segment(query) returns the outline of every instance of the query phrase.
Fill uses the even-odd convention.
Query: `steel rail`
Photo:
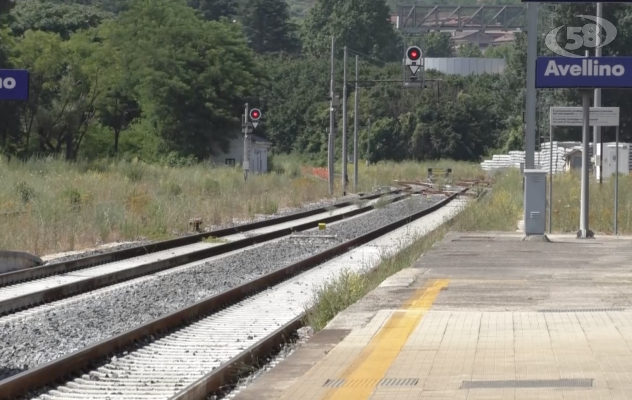
[[[464,189],[428,208],[377,229],[290,265],[271,272],[253,280],[208,298],[132,329],[79,350],[40,366],[30,369],[0,382],[0,399],[15,398],[78,373],[84,368],[105,360],[109,356],[119,352],[151,336],[163,336],[181,326],[200,319],[229,305],[237,303],[257,292],[278,284],[300,273],[313,268],[356,247],[360,246],[441,208],[468,189]],[[237,362],[247,361],[250,355],[265,351],[281,340],[279,336],[288,330],[279,329],[263,341],[243,352],[229,362],[184,389],[173,399],[206,399],[206,393],[219,390],[219,387],[235,378]]]
[[[340,208],[352,205],[354,201],[371,200],[384,195],[398,194],[406,190],[410,190],[409,186],[404,189],[399,189],[387,192],[365,196],[361,196],[353,201],[348,201],[316,209],[298,212],[270,219],[212,231],[182,237],[130,248],[112,251],[71,260],[15,271],[0,274],[0,287],[73,271],[116,261],[132,258],[187,245],[198,243],[202,240],[211,237],[222,237],[234,234],[241,233],[294,220],[308,217],[331,210],[331,208]]]
[[[376,205],[369,205],[337,215],[332,216],[290,227],[211,247],[146,263],[135,267],[124,269],[53,287],[11,298],[0,302],[0,316],[33,307],[40,304],[62,299],[143,276],[197,261],[216,256],[289,235],[297,231],[302,231],[317,227],[319,223],[329,223],[338,221],[373,210]],[[388,200],[388,204],[402,200],[411,195],[407,193]]]

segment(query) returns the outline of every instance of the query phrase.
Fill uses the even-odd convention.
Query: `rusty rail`
[[[101,254],[93,255],[72,260],[16,271],[0,274],[0,287],[53,275],[61,274],[111,262],[132,258],[187,245],[193,244],[210,237],[221,237],[253,230],[307,217],[328,211],[331,207],[340,208],[354,204],[354,201],[347,201],[330,206],[291,214],[267,220],[250,223],[234,227],[220,229],[212,231],[158,242],[147,245],[112,251]],[[399,189],[393,191],[361,197],[356,200],[371,200],[381,196],[401,193],[403,190]]]
[[[245,248],[252,245],[265,242],[289,235],[297,231],[302,231],[317,227],[319,223],[329,223],[334,222],[370,211],[374,209],[375,205],[368,205],[345,213],[302,224],[294,227],[285,228],[208,248],[199,250],[154,261],[135,267],[100,275],[83,280],[30,293],[8,299],[0,302],[0,315],[2,315],[32,307],[40,304],[57,300],[76,295],[125,281],[197,261]],[[394,203],[411,195],[404,194],[388,200],[388,203]]]
[[[256,344],[243,351],[232,359],[185,388],[180,392],[173,396],[168,400],[206,400],[210,394],[217,393],[225,386],[235,382],[244,375],[242,371],[244,365],[248,366],[253,365],[260,359],[271,352],[271,350],[285,342],[285,338],[303,326],[305,319],[305,312],[278,329]],[[346,248],[348,249],[367,243],[374,239],[441,208],[461,194],[465,193],[469,188],[465,188],[453,194],[447,198],[427,209],[383,227],[375,230],[349,242],[359,241],[353,245]]]
[[[459,195],[455,194],[430,207],[399,220],[288,266],[274,271],[241,285],[218,294],[118,335],[104,340],[45,364],[28,370],[0,382],[0,399],[15,398],[78,373],[83,369],[152,335],[169,332],[191,321],[196,320],[227,306],[238,302],[255,293],[282,282],[297,274],[313,268],[329,259],[340,255],[355,247],[365,244],[387,233],[442,208]],[[294,325],[284,327],[214,371],[187,387],[174,398],[181,399],[206,399],[206,393],[219,390],[220,386],[236,378],[235,372],[238,364],[255,358],[248,355],[261,353],[270,348],[280,340],[280,336],[297,326],[301,323],[294,320]]]

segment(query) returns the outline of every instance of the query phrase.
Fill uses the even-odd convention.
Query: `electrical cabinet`
[[[524,227],[525,235],[544,235],[546,228],[546,188],[547,178],[546,180],[547,171],[536,169],[524,169],[524,176],[525,180],[524,203],[525,220]]]

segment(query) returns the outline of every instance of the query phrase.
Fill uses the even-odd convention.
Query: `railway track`
[[[0,287],[6,286],[54,275],[58,275],[102,264],[128,259],[197,243],[208,238],[220,238],[252,231],[325,213],[332,210],[352,206],[359,201],[376,199],[383,196],[400,194],[405,191],[410,191],[410,185],[402,183],[398,185],[405,188],[373,194],[368,196],[361,196],[356,199],[314,209],[303,211],[269,219],[206,232],[134,247],[102,253],[27,269],[0,274]]]
[[[359,207],[349,202],[338,205],[335,211],[320,209],[307,211],[269,220],[158,243],[147,249],[137,248],[126,249],[106,254],[97,255],[48,266],[53,271],[70,271],[65,273],[55,274],[46,270],[47,266],[35,268],[42,270],[30,276],[50,275],[42,278],[0,287],[0,316],[27,309],[42,304],[94,290],[189,263],[206,259],[290,235],[294,233],[317,227],[319,223],[331,223],[368,212],[375,208],[374,203]],[[402,190],[396,190],[379,195],[365,196],[362,200],[374,200],[384,195],[393,196],[386,201],[392,203],[408,197],[410,193],[399,194]],[[119,258],[120,260],[92,267],[85,266],[99,260]],[[226,243],[206,243],[201,241],[208,237],[223,238]],[[144,250],[150,254],[129,258],[129,256]],[[19,271],[8,275],[24,275],[25,271]]]
[[[385,239],[393,230],[408,231],[406,225],[443,208],[457,197],[458,193],[430,207],[335,246],[167,315],[72,353],[46,364],[33,368],[0,382],[0,398],[13,398],[34,393],[29,391],[45,386],[88,368],[97,368],[57,389],[42,394],[42,399],[76,398],[145,399],[206,399],[207,394],[217,391],[235,378],[240,366],[253,363],[258,355],[265,353],[282,342],[287,335],[300,327],[302,319],[302,304],[299,300],[312,293],[306,283],[321,281],[338,267],[317,266],[330,259],[352,251],[345,263],[358,263],[381,256],[380,245],[362,246],[381,237],[392,246],[393,238]],[[306,271],[311,274],[308,279],[305,275],[295,276]]]

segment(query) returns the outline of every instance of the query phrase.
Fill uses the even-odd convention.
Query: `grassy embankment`
[[[273,173],[251,177],[244,183],[242,170],[235,168],[211,168],[207,165],[175,168],[122,161],[105,161],[69,164],[60,160],[32,160],[26,163],[0,161],[0,249],[28,251],[40,255],[92,247],[96,244],[142,238],[163,239],[188,231],[190,218],[202,218],[205,226],[229,223],[234,220],[248,220],[259,214],[275,214],[279,209],[297,206],[329,197],[327,183],[312,176],[302,176],[300,161],[294,157],[276,157]],[[359,191],[368,191],[378,186],[391,184],[394,179],[417,179],[426,177],[428,167],[451,166],[459,175],[472,177],[475,170],[467,163],[436,163],[424,164],[410,163],[383,163],[367,167],[362,163],[359,172]],[[336,193],[340,194],[340,179],[336,180]],[[350,165],[348,178],[353,179],[353,169]]]
[[[511,170],[497,174],[493,179],[493,189],[490,193],[471,205],[451,221],[428,235],[420,238],[394,256],[385,259],[371,272],[365,275],[345,271],[315,291],[315,306],[307,316],[308,324],[317,330],[321,329],[336,315],[360,299],[391,275],[410,266],[437,241],[441,240],[448,231],[516,231],[518,220],[522,218],[522,205],[523,201],[522,178],[518,170]],[[562,174],[555,177],[553,183],[553,233],[577,232],[579,222],[580,192],[580,174]],[[593,231],[603,234],[612,234],[614,227],[614,179],[600,185],[591,181],[590,196],[590,226]],[[632,234],[632,179],[628,174],[619,178],[619,211],[618,226],[619,234]]]

